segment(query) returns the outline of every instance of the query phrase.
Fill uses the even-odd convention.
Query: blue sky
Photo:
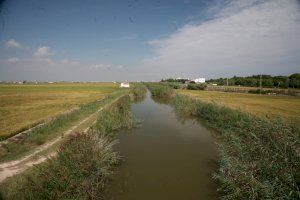
[[[299,41],[300,27],[299,2],[295,0],[264,0],[151,0],[103,0],[53,0],[49,1],[33,0],[9,0],[1,2],[0,25],[0,80],[59,80],[100,81],[123,80],[158,80],[169,76],[210,77],[257,74],[257,73],[280,74],[287,74],[300,71],[300,45]]]
[[[70,59],[75,59],[83,61],[104,62],[115,64],[132,64],[137,60],[147,57],[151,53],[151,49],[147,41],[167,36],[188,22],[189,18],[197,13],[207,5],[199,0],[194,1],[174,0],[163,1],[157,0],[140,1],[136,0],[129,1],[125,0],[118,1],[114,0],[101,1],[61,0],[46,1],[34,0],[10,0],[5,3],[4,6],[1,20],[5,20],[5,26],[1,29],[1,44],[14,37],[19,42],[27,45],[34,49],[44,45],[48,46],[57,52],[56,58],[63,57],[58,52],[62,52]],[[0,57],[8,56],[12,53],[3,51]]]

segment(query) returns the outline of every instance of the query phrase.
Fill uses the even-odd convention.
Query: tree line
[[[274,87],[279,88],[300,88],[300,75],[299,73],[295,73],[288,76],[280,76],[262,75],[262,85],[263,87],[267,87],[274,88]],[[259,87],[260,85],[260,75],[254,75],[250,76],[244,77],[235,76],[231,78],[225,78],[211,79],[206,82],[209,83],[213,83],[219,85],[227,85],[227,80],[229,86],[242,86],[255,87]]]

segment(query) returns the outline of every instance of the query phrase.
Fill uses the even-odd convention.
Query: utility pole
[[[260,95],[262,92],[262,75],[260,75]]]

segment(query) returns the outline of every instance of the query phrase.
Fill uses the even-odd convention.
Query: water
[[[203,199],[208,200],[217,198],[216,191],[216,186],[211,177],[212,173],[217,167],[217,154],[215,145],[210,130],[202,124],[191,119],[186,119],[184,123],[176,115],[170,106],[157,103],[151,99],[149,92],[144,102],[133,105],[132,109],[134,116],[143,121],[142,127],[136,128],[129,132],[123,132],[119,133],[118,138],[120,142],[115,148],[119,151],[124,159],[117,173],[113,178],[111,185],[109,189],[108,199],[115,200],[195,200]]]

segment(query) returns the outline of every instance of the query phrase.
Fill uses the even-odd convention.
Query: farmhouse
[[[129,83],[123,82],[122,82],[120,86],[122,88],[129,88],[130,87]]]
[[[193,80],[195,83],[205,83],[205,78],[197,78]]]

